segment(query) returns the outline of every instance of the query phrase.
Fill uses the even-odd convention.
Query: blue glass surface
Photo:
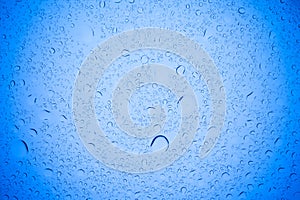
[[[28,1],[19,0],[0,2],[0,148],[0,199],[300,199],[300,13],[300,3],[292,0],[244,1],[222,1],[212,0],[190,1],[164,1],[160,0],[146,1],[130,0],[94,1]],[[156,27],[179,32],[196,42],[209,54],[216,65],[222,79],[226,95],[226,115],[221,135],[215,147],[206,158],[200,159],[198,155],[210,121],[211,101],[207,87],[201,77],[186,60],[182,59],[176,55],[157,50],[140,50],[129,55],[130,59],[121,57],[105,72],[104,77],[98,84],[95,98],[96,116],[107,137],[121,148],[134,152],[139,152],[163,149],[166,145],[166,141],[159,137],[154,145],[150,146],[152,139],[138,140],[127,135],[119,129],[114,120],[110,108],[113,86],[121,77],[134,67],[147,63],[161,63],[181,72],[194,90],[199,105],[200,125],[192,144],[185,154],[168,167],[154,172],[144,173],[128,173],[109,168],[90,154],[81,141],[76,129],[72,107],[72,98],[74,85],[82,63],[95,47],[113,36],[126,31],[145,27]],[[167,123],[162,131],[172,143],[180,123],[180,111],[181,107],[173,93],[161,85],[155,86],[150,84],[142,87],[133,93],[129,105],[130,115],[133,121],[142,125],[150,124],[146,107],[160,104],[167,112]],[[184,71],[177,68],[184,65]]]

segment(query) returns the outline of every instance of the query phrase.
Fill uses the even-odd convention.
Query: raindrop
[[[176,69],[176,73],[179,75],[184,75],[185,71],[185,67],[183,65],[179,65]]]
[[[197,72],[193,72],[192,74],[193,78],[199,79],[200,77],[199,73]]]
[[[166,151],[169,147],[169,141],[165,136],[161,135],[157,135],[156,138],[155,136],[150,145],[152,148],[152,146],[157,138],[161,137],[165,139],[167,143],[167,146],[168,144]]]
[[[249,93],[246,97],[247,98],[253,94],[253,91]]]
[[[105,6],[105,1],[100,1],[99,3],[99,7],[102,8],[106,7]]]
[[[223,172],[221,176],[224,178],[225,177],[230,177],[229,173],[228,172],[224,172],[224,174]]]
[[[21,68],[18,64],[17,67],[16,65],[14,69],[16,70],[14,71],[20,71],[20,67]]]
[[[50,111],[46,109],[42,110],[48,113],[50,113]]]
[[[147,64],[149,60],[149,57],[145,55],[144,54],[141,58],[142,65],[143,64]]]
[[[183,96],[181,96],[177,102],[178,105],[183,98]]]
[[[32,128],[29,129],[34,133],[35,136],[39,134],[38,133],[36,129]]]
[[[157,83],[152,83],[152,88],[155,89],[159,86],[158,85]]]
[[[13,80],[11,81],[10,82],[10,86],[13,87],[16,85],[15,81]]]
[[[273,153],[272,150],[268,150],[265,152],[265,156],[266,155],[270,157],[272,154]]]
[[[140,15],[141,14],[143,13],[143,8],[141,7],[139,7],[137,11]]]
[[[200,16],[201,15],[201,11],[200,10],[196,10],[195,12],[196,16]]]
[[[49,51],[52,55],[53,54],[56,52],[55,48],[52,47]]]
[[[240,192],[238,196],[240,197],[244,197],[242,198],[247,197],[245,195],[247,194],[243,191],[241,192]]]
[[[46,176],[51,176],[53,174],[53,170],[50,168],[45,168],[44,172]]]
[[[245,12],[245,8],[244,7],[240,7],[238,10],[238,11],[240,14],[244,14]]]
[[[274,142],[275,145],[280,139],[279,136]]]
[[[107,126],[108,128],[113,127],[113,124],[110,120],[107,124]]]
[[[249,191],[250,189],[250,191],[254,189],[254,186],[252,184],[248,184],[247,187]]]
[[[129,54],[129,50],[125,49],[123,49],[121,54],[122,54],[123,57],[127,57],[131,54]]]
[[[166,57],[170,57],[171,55],[172,54],[168,51],[166,51],[165,55]]]
[[[222,32],[223,30],[223,26],[222,25],[218,25],[217,24],[216,29],[218,32]]]
[[[13,156],[20,158],[26,156],[26,155],[29,151],[29,149],[27,143],[23,140],[18,140],[12,143],[11,149]]]
[[[284,167],[280,167],[276,170],[279,172],[282,172],[285,168]]]
[[[78,174],[79,176],[83,176],[85,173],[86,172],[82,169],[78,169]]]
[[[289,176],[290,178],[297,177],[297,174],[295,173],[291,173]]]
[[[180,192],[184,194],[187,192],[187,188],[185,187],[181,187]]]

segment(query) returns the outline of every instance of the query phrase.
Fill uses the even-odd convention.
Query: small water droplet
[[[195,12],[196,16],[200,16],[202,14],[200,10],[196,10]]]
[[[141,58],[142,65],[143,64],[147,64],[149,60],[149,57],[145,55],[144,54]]]
[[[185,67],[183,65],[179,65],[176,69],[176,73],[179,75],[184,75],[185,71]]]
[[[32,135],[34,136],[38,135],[38,133],[36,129],[32,128],[30,128]]]
[[[165,54],[166,57],[170,57],[171,55],[172,54],[168,51],[166,51]]]
[[[56,52],[55,48],[52,47],[49,51],[52,55],[53,54]]]
[[[216,29],[218,32],[222,32],[223,30],[223,26],[222,25],[218,25],[217,24]]]
[[[85,173],[86,172],[82,169],[78,169],[78,174],[79,176],[83,176]]]
[[[158,85],[157,83],[152,83],[152,88],[155,89],[159,86]]]
[[[139,14],[142,14],[144,9],[141,7],[139,7],[137,11]]]
[[[238,10],[238,11],[240,14],[244,14],[245,12],[245,8],[244,7],[240,7]]]
[[[51,176],[53,174],[53,170],[50,168],[46,168],[45,167],[44,172],[46,176]]]
[[[185,187],[181,187],[180,192],[184,194],[187,192],[187,188]]]
[[[113,124],[110,120],[107,124],[108,129],[109,128],[113,127]]]
[[[10,81],[10,86],[13,87],[16,85],[15,81],[13,80]]]
[[[16,65],[14,69],[16,70],[14,71],[20,71],[20,67],[21,68],[18,64],[17,67]]]
[[[125,49],[123,49],[121,54],[122,54],[123,57],[127,57],[131,54],[129,54],[129,50]]]

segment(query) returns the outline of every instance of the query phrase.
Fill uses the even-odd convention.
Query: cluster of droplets
[[[227,1],[220,2],[207,0],[196,2],[178,2],[152,1],[145,4],[132,0],[112,1],[82,2],[37,2],[7,1],[2,3],[1,18],[0,84],[1,96],[1,137],[0,146],[4,151],[1,155],[0,199],[33,199],[50,198],[63,199],[132,198],[167,199],[181,198],[192,199],[238,199],[280,198],[295,199],[299,198],[299,153],[299,77],[300,71],[298,63],[299,47],[299,20],[296,2],[294,7],[287,1],[261,2],[251,3]],[[136,175],[123,173],[108,169],[90,156],[81,143],[79,139],[72,121],[71,104],[72,88],[79,67],[84,58],[95,45],[114,34],[128,29],[145,26],[158,26],[179,31],[198,41],[211,54],[223,78],[227,94],[228,107],[224,131],[215,151],[207,160],[201,161],[194,156],[202,136],[197,137],[187,154],[170,167],[155,173]],[[182,63],[178,63],[172,67],[180,74],[190,73],[200,82],[201,74],[189,71],[187,66]],[[147,53],[136,59],[141,64],[151,63],[153,58],[159,60],[159,56],[152,56]],[[107,90],[99,85],[96,102]],[[108,122],[101,127],[115,128],[114,123]],[[201,117],[204,125],[209,119],[209,114]],[[198,91],[205,94],[207,91],[204,86]],[[162,53],[163,56],[175,58],[169,53]],[[129,52],[124,49],[124,56],[129,56]],[[138,92],[132,101],[139,99]],[[104,104],[109,108],[110,102]],[[208,99],[204,105],[209,105]],[[118,70],[113,72],[122,73]]]

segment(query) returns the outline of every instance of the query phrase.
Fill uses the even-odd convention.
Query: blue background
[[[300,88],[300,3],[295,0],[243,1],[221,1],[213,0],[191,1],[144,1],[132,0],[100,1],[17,1],[1,1],[0,8],[0,93],[0,199],[210,199],[300,199]],[[130,174],[113,170],[93,158],[85,148],[76,131],[72,111],[72,96],[74,84],[82,62],[95,46],[120,32],[143,27],[158,27],[177,31],[199,43],[212,57],[223,79],[227,98],[226,118],[223,130],[216,146],[208,157],[202,160],[197,157],[209,120],[209,95],[200,78],[199,85],[194,85],[202,109],[201,118],[202,131],[198,133],[188,152],[170,166],[157,172],[141,174]],[[161,102],[159,98],[153,100],[151,94],[157,97],[155,90],[145,87],[141,93],[134,93],[132,102],[141,102],[142,106],[137,108],[130,103],[132,118],[147,125],[147,116],[141,117],[146,99]],[[99,85],[99,91],[107,97],[95,97],[97,105],[105,107],[109,102],[110,93],[109,82]],[[157,63],[157,54],[141,50],[130,58],[141,57],[140,65],[144,62],[142,55],[152,56]],[[169,130],[179,128],[172,125],[180,123],[180,117],[174,114],[174,118],[169,116]],[[169,96],[171,102],[177,102],[174,96],[162,87],[161,98]],[[167,64],[177,62],[175,56],[172,62],[165,57],[171,56],[163,54],[161,62]],[[128,146],[124,137],[119,144],[124,149]],[[179,116],[177,103],[170,104]],[[188,76],[189,72],[187,65],[186,76],[192,83],[193,76]],[[107,88],[101,86],[108,84]]]

